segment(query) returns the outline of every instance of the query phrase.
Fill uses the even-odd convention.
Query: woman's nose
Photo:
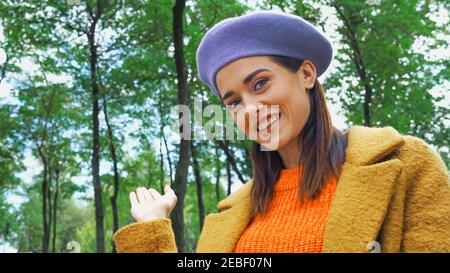
[[[253,96],[250,94],[244,94],[242,98],[242,100],[244,107],[257,107],[261,104],[258,99]]]
[[[264,105],[260,103],[256,103],[258,104],[248,104],[244,105],[245,113],[247,119],[252,118],[258,118],[258,114],[259,115],[261,110],[263,109]]]
[[[253,115],[257,113],[258,107],[257,105],[253,104],[248,104],[250,105],[246,105],[244,106],[244,110],[246,114],[247,115]]]
[[[243,105],[245,109],[246,114],[256,114],[257,110],[258,111],[262,104],[261,103],[258,99],[253,96],[249,94],[245,94],[242,98]]]

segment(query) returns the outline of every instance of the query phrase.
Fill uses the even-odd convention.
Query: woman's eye
[[[232,101],[228,104],[226,106],[227,109],[231,110],[235,108],[235,107],[239,105],[240,101],[238,100],[234,100]]]
[[[268,79],[266,78],[265,78],[258,80],[255,84],[253,89],[255,90],[253,91],[256,91],[263,87],[268,81]]]

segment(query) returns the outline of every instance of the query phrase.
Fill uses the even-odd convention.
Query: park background
[[[170,183],[177,193],[178,203],[171,216],[178,247],[183,252],[194,252],[205,214],[217,212],[216,203],[251,179],[251,162],[247,151],[249,140],[203,139],[181,140],[177,131],[177,116],[170,113],[177,104],[185,104],[191,107],[194,100],[201,100],[203,105],[222,104],[198,79],[194,53],[204,33],[216,23],[226,18],[258,10],[276,10],[302,16],[330,38],[334,48],[334,59],[326,74],[318,78],[324,87],[335,127],[345,131],[353,125],[378,127],[391,126],[402,133],[419,137],[428,142],[441,156],[449,169],[450,109],[450,29],[448,0],[314,0],[296,1],[266,0],[262,1],[162,0],[27,0],[1,0],[0,8],[0,252],[113,252],[112,234],[119,228],[132,222],[128,194],[139,186],[161,188]],[[195,123],[193,128],[201,133],[202,127]]]

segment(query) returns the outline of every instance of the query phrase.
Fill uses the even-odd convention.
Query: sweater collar
[[[289,168],[285,169],[281,169],[279,177],[275,185],[274,190],[276,192],[288,190],[291,190],[299,187],[299,177],[301,177],[302,165],[296,165],[296,166]]]

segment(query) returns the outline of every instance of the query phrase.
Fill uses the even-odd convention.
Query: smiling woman
[[[217,204],[220,212],[206,216],[196,252],[370,252],[375,245],[377,252],[450,252],[450,187],[448,173],[441,158],[421,139],[410,136],[402,136],[393,127],[373,128],[354,126],[343,133],[333,127],[322,87],[318,80],[332,61],[332,48],[327,38],[306,21],[299,17],[275,12],[258,12],[224,20],[209,30],[203,38],[197,51],[197,62],[200,79],[219,97],[231,112],[235,122],[253,141],[250,153],[253,165],[253,178],[240,189]],[[177,252],[176,244],[168,215],[178,201],[175,193],[167,187],[163,196],[154,189],[138,188],[137,193],[131,192],[132,215],[138,222],[120,229],[114,236],[118,252]]]
[[[281,169],[294,167],[302,162],[304,166],[303,182],[299,188],[299,195],[300,199],[312,198],[318,195],[328,179],[333,175],[339,178],[339,171],[344,161],[346,142],[346,137],[332,126],[322,87],[316,77],[316,70],[314,65],[311,61],[279,56],[255,56],[240,59],[228,64],[217,73],[216,83],[224,104],[233,109],[236,125],[248,135],[253,134],[257,136],[251,150],[254,169],[253,178],[255,182],[252,191],[252,206],[254,214],[263,213],[272,197],[272,189],[279,176]],[[277,111],[258,111],[254,105],[263,106],[277,106]],[[263,145],[270,148],[272,152],[263,151],[260,144],[267,140]],[[249,116],[256,114],[256,123],[252,123]]]

